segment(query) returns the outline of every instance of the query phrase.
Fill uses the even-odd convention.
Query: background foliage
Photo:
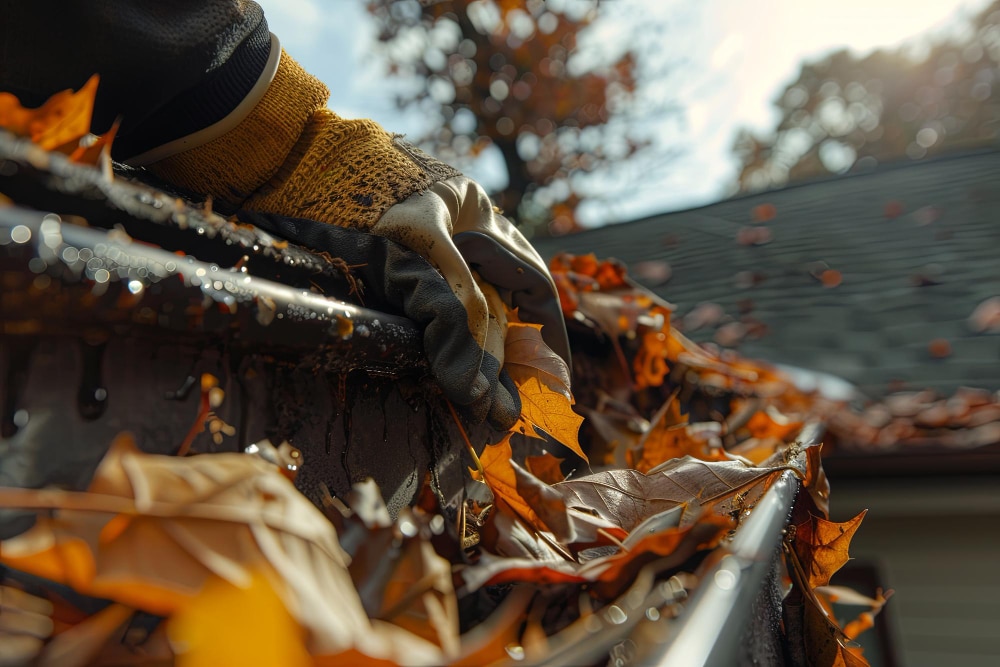
[[[1000,122],[1000,2],[992,2],[958,33],[931,45],[925,56],[905,47],[894,51],[877,50],[862,58],[844,49],[815,62],[803,64],[796,80],[775,101],[781,118],[774,132],[764,136],[744,129],[737,138],[733,150],[741,166],[737,184],[742,192],[780,187],[788,182],[871,167],[886,161],[923,158],[957,150],[996,144]]]

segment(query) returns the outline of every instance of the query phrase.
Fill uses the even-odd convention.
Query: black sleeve
[[[0,91],[14,93],[26,107],[38,106],[54,93],[70,88],[79,89],[95,72],[101,76],[91,130],[103,134],[119,115],[123,119],[113,147],[113,158],[122,159],[195,132],[224,118],[245,98],[265,69],[272,43],[261,8],[256,3],[239,0],[0,0]]]

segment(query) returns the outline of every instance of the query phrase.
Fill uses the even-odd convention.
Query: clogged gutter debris
[[[526,408],[514,430],[479,439],[451,409],[436,415],[453,423],[451,471],[465,479],[457,511],[446,511],[439,482],[428,474],[414,504],[392,517],[374,483],[359,481],[345,498],[324,493],[316,506],[295,487],[296,478],[313,462],[291,443],[272,444],[261,432],[244,451],[207,451],[190,445],[204,430],[219,446],[235,428],[218,416],[228,398],[212,377],[202,377],[188,432],[171,455],[145,453],[142,433],[114,437],[87,489],[0,487],[0,507],[37,513],[33,526],[0,542],[3,605],[28,620],[16,634],[24,659],[63,664],[220,664],[344,664],[369,660],[391,664],[642,663],[678,626],[690,594],[737,576],[718,561],[742,554],[734,539],[773,490],[797,491],[794,513],[779,546],[786,587],[783,650],[811,665],[867,665],[853,638],[866,629],[890,593],[869,598],[828,586],[864,514],[842,524],[828,521],[829,490],[815,436],[818,424],[836,425],[842,408],[800,391],[778,369],[728,353],[712,354],[671,327],[671,306],[635,285],[619,263],[562,255],[551,266],[574,345],[573,372],[545,346],[536,326],[520,322],[511,310],[505,363]],[[244,350],[285,344],[265,333],[278,321],[267,314],[300,312],[280,325],[317,348],[358,334],[354,307],[314,290],[292,290],[238,267],[222,267],[135,241],[125,232],[91,230],[85,217],[40,218],[6,188],[21,169],[46,176],[53,196],[91,197],[112,185],[107,137],[83,143],[94,86],[31,111],[0,94],[0,232],[4,347],[44,332],[68,337],[98,323],[124,335],[142,323],[163,340],[213,330],[218,345]],[[124,184],[140,197],[163,202],[164,220],[196,227],[195,235],[217,237],[237,255],[261,253],[269,260],[333,279],[344,272],[334,261],[267,236],[141,185]],[[402,375],[420,370],[418,336],[400,322],[399,355],[380,362]],[[196,296],[203,310],[178,319],[156,317],[160,303]],[[111,310],[96,307],[114,274],[125,285]],[[858,620],[834,618],[833,600],[858,606]],[[366,334],[376,345],[392,335],[388,316]],[[338,358],[343,365],[368,368],[370,357]],[[101,266],[79,263],[87,248],[96,259],[101,244]],[[322,357],[335,366],[339,348],[333,344]],[[57,292],[59,308],[37,296]]]

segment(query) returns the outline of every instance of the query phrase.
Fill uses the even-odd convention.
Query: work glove
[[[434,317],[410,299],[410,314],[429,326],[424,343],[436,376],[453,401],[471,406],[474,420],[490,415],[497,426],[510,426],[516,417],[516,395],[500,380],[506,327],[505,306],[518,308],[521,320],[542,324],[542,338],[568,362],[569,350],[555,287],[543,261],[516,229],[493,206],[481,187],[450,167],[427,156],[370,120],[347,120],[325,108],[329,91],[281,50],[256,3],[237,0],[116,0],[63,2],[40,0],[30,3],[0,0],[0,88],[37,104],[59,89],[80,87],[93,72],[101,74],[92,129],[103,133],[117,115],[122,119],[111,155],[117,160],[144,167],[176,186],[211,197],[217,209],[297,218],[358,229],[393,240],[421,254],[442,275],[456,302],[466,315],[465,326],[430,326],[454,319]],[[320,232],[303,239],[296,224],[283,231],[288,239],[336,255],[344,253]],[[391,285],[424,283],[386,276]],[[386,271],[401,270],[405,263],[388,262]]]
[[[441,274],[424,257],[388,239],[359,231],[310,220],[248,212],[240,217],[267,232],[283,238],[293,238],[315,247],[336,248],[337,256],[351,266],[353,275],[362,284],[365,305],[402,313],[423,328],[424,344],[431,371],[445,395],[475,422],[487,421],[498,428],[508,428],[519,416],[521,407],[516,388],[495,355],[483,351],[472,336],[453,334],[466,328],[468,319],[467,311]]]

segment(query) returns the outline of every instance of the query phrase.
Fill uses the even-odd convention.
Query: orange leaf
[[[851,540],[868,510],[864,510],[851,520],[841,523],[833,522],[813,516],[807,521],[795,527],[794,547],[808,580],[808,584],[811,588],[827,585],[831,576],[849,560],[848,550]]]
[[[560,466],[563,460],[548,453],[541,454],[543,455],[526,457],[525,462],[528,471],[533,475],[542,481],[548,484],[554,484],[563,481],[565,478]]]
[[[725,461],[729,459],[717,435],[720,429],[708,430],[693,427],[687,423],[687,418],[682,416],[676,394],[671,396],[652,418],[653,425],[643,436],[636,449],[627,451],[626,456],[629,466],[645,473],[665,461],[689,455],[695,458],[707,461]]]
[[[729,460],[724,448],[712,446],[710,441],[696,434],[689,425],[683,424],[670,427],[657,426],[650,430],[638,454],[632,451],[627,452],[630,466],[641,472],[646,472],[666,461],[690,455],[695,458],[706,461],[724,461]]]
[[[754,413],[746,425],[754,438],[763,439],[771,437],[787,442],[800,431],[803,425],[801,421],[794,421],[771,409],[766,409]]]
[[[0,92],[0,126],[16,135],[28,137],[43,149],[71,151],[76,148],[77,142],[89,133],[92,113],[99,77],[95,73],[78,92],[67,90],[54,94],[38,109],[24,109],[14,95]]]
[[[542,531],[547,530],[547,526],[527,501],[522,497],[517,488],[517,474],[511,462],[512,454],[510,443],[511,434],[508,435],[498,443],[486,446],[480,458],[486,482],[497,499],[502,501],[530,526],[536,530]]]

